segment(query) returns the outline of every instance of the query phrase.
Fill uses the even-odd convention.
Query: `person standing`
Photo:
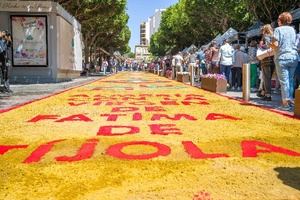
[[[243,64],[247,63],[248,61],[248,56],[244,51],[244,47],[243,49],[239,46],[241,45],[237,45],[236,47],[236,51],[234,52],[233,61],[233,65],[231,69],[232,73],[232,88],[233,90],[238,89],[236,90],[241,91],[242,83],[242,68]]]
[[[204,51],[205,57],[205,65],[206,71],[207,73],[211,73],[210,71],[211,67],[212,57],[211,45]]]
[[[297,36],[296,45],[298,53],[298,64],[296,69],[294,78],[295,80],[295,88],[296,90],[299,86],[300,88],[300,33],[298,33]]]
[[[8,49],[11,45],[11,41],[12,42],[10,34],[7,33],[9,32],[3,31],[1,32],[0,33],[0,61],[1,65],[2,79],[4,87],[4,92],[8,92],[11,93],[12,91],[11,92],[9,84],[8,65],[7,66],[8,59]]]
[[[225,40],[224,43],[224,45],[222,45],[219,51],[220,65],[221,74],[225,75],[228,83],[228,85],[226,86],[230,87],[230,74],[231,68],[233,64],[233,55],[234,51],[233,47],[229,44],[229,40]]]
[[[263,92],[261,93],[260,94],[262,100],[266,101],[270,101],[272,100],[271,95],[271,90],[272,86],[271,85],[272,77],[275,67],[274,60],[274,56],[270,56],[261,60],[262,79],[263,85]],[[270,24],[266,24],[268,25],[263,26],[262,31],[263,37],[262,35],[262,40],[260,43],[260,48],[266,50],[270,48],[271,40],[272,40],[273,30]]]
[[[204,75],[207,74],[207,70],[205,64],[205,58],[204,47],[201,47],[199,52],[197,52],[197,58],[199,66],[200,74]]]
[[[104,75],[106,75],[108,64],[107,60],[103,60],[102,65],[102,67]]]
[[[249,46],[248,52],[250,67],[250,85],[252,93],[257,91],[257,86],[256,86],[258,75],[257,70],[259,61],[258,63],[258,61],[256,57],[257,53],[257,42],[254,40],[253,39],[250,43],[250,48]]]
[[[275,64],[278,77],[281,85],[282,105],[282,109],[289,110],[294,103],[293,99],[294,87],[294,75],[296,68],[298,64],[298,55],[296,45],[296,33],[294,28],[290,26],[293,20],[292,16],[289,12],[285,12],[280,14],[278,18],[278,23],[279,27],[275,29],[271,46],[274,50],[275,56]]]
[[[212,43],[211,50],[212,56],[211,60],[210,73],[217,74],[221,73],[220,72],[219,65],[220,58],[219,57],[219,50],[216,42],[214,40]]]

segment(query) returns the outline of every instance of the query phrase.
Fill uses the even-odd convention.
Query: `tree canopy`
[[[126,12],[126,8],[127,0],[55,0],[59,3],[73,15],[78,19],[82,26],[82,31],[84,40],[85,48],[85,54],[86,58],[90,56],[92,52],[94,52],[99,48],[105,49],[111,53],[115,51],[120,51],[121,53],[125,53],[131,51],[128,44],[131,34],[127,24],[129,17]]]
[[[244,31],[257,20],[259,20],[265,23],[270,23],[275,20],[281,12],[291,10],[297,6],[297,0],[226,0],[179,0],[179,2],[166,10],[163,14],[160,29],[151,37],[150,48],[151,53],[157,56],[162,56],[170,53],[174,53],[192,44],[199,45],[203,45],[210,41],[218,35],[223,33],[231,27],[239,31]]]

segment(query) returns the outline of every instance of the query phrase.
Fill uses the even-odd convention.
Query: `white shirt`
[[[223,65],[229,66],[233,65],[233,56],[234,50],[232,46],[227,43],[222,46],[221,47],[219,53],[220,60],[220,64]]]

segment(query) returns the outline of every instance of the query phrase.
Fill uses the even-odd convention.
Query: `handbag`
[[[272,48],[266,49],[258,48],[257,51],[256,55],[257,59],[261,61],[262,60],[268,57],[274,56],[274,52]]]

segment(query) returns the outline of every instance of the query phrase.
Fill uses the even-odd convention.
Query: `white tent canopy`
[[[215,39],[215,40],[218,45],[222,45],[224,41],[228,39],[232,39],[236,37],[238,34],[238,33],[235,29],[231,28],[229,28],[223,35]]]

